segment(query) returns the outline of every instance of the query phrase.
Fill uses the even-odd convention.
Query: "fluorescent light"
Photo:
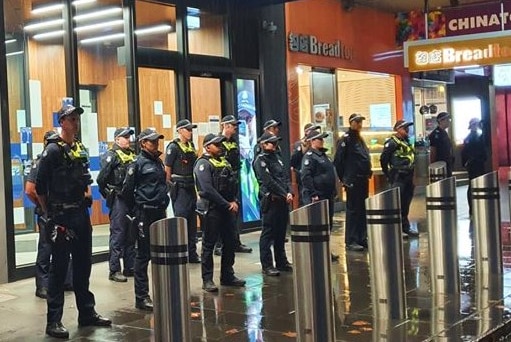
[[[96,37],[80,40],[80,43],[83,44],[89,44],[93,43],[106,41],[119,40],[124,38],[124,33],[116,33],[118,34],[114,34]]]
[[[172,27],[170,25],[166,24],[161,24],[163,25],[159,25],[140,29],[135,30],[135,34],[138,36],[150,35],[152,34],[159,33],[170,32]]]
[[[75,0],[71,3],[75,6],[77,6],[77,7],[82,5],[85,4],[96,2],[96,0]]]
[[[38,40],[48,39],[58,37],[63,36],[65,32],[64,30],[60,30],[58,31],[54,31],[43,33],[37,34],[33,36],[33,39]]]
[[[122,8],[118,7],[111,7],[113,8],[109,8],[102,10],[96,11],[78,15],[75,16],[74,19],[76,22],[88,20],[101,17],[109,16],[115,14],[121,13],[122,12]]]
[[[5,41],[5,44],[8,44],[13,43],[17,41],[16,39],[9,39]]]
[[[19,55],[24,53],[23,49],[22,51],[19,51],[8,53],[7,52],[5,56],[7,57],[12,56]]]
[[[64,21],[63,19],[53,19],[55,20],[50,20],[32,24],[26,25],[24,28],[25,31],[30,31],[48,27],[57,26],[62,25]]]
[[[31,13],[34,14],[39,14],[52,12],[56,12],[63,9],[64,8],[64,4],[58,3],[54,4],[45,5],[32,9]]]
[[[199,29],[200,27],[200,17],[195,16],[187,15],[186,20],[188,29]]]
[[[79,33],[84,32],[92,31],[107,27],[118,26],[119,26],[123,25],[124,21],[121,19],[117,20],[115,20],[103,22],[98,23],[89,25],[81,26],[79,26],[75,28],[75,32]]]

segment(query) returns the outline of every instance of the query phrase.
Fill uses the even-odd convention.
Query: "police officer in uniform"
[[[487,159],[487,155],[486,144],[482,133],[480,129],[480,119],[476,118],[472,118],[469,122],[469,128],[470,132],[464,140],[463,146],[461,152],[462,164],[468,172],[469,181],[485,174],[486,170],[485,164]],[[472,210],[470,182],[467,191],[467,198],[469,206],[469,215],[472,215]]]
[[[346,207],[346,225],[345,240],[347,249],[353,251],[361,251],[367,248],[367,232],[365,200],[368,196],[369,179],[372,175],[370,157],[368,148],[360,134],[362,127],[362,122],[366,118],[359,114],[353,113],[349,118],[349,129],[338,142],[337,148],[334,160],[334,164],[339,178],[346,191],[347,198]]]
[[[135,244],[135,240],[131,231],[131,224],[128,219],[129,209],[125,201],[120,195],[125,177],[128,164],[134,161],[135,157],[135,152],[130,147],[130,136],[134,134],[134,131],[128,127],[117,128],[114,134],[115,143],[101,158],[101,168],[97,178],[97,182],[100,194],[106,199],[107,208],[109,208],[110,228],[110,236],[109,247],[110,251],[109,268],[109,279],[116,282],[127,282],[126,276],[133,276],[134,272]],[[123,260],[124,272],[121,272],[121,257]]]
[[[236,188],[239,189],[239,185],[238,183],[241,166],[240,153],[238,144],[235,137],[238,126],[241,123],[232,115],[227,115],[221,119],[222,130],[221,134],[226,138],[222,143],[224,153],[223,157],[230,163],[233,173],[233,177],[236,181]],[[253,249],[241,243],[239,229],[240,227],[238,219],[236,224],[237,228],[236,248],[234,252],[243,253],[251,253]],[[221,255],[221,241],[219,241],[215,247],[214,255]]]
[[[76,137],[79,130],[80,116],[83,112],[83,108],[66,105],[58,111],[58,119],[62,130],[58,141],[49,143],[43,153],[38,165],[39,169],[36,179],[36,189],[38,198],[46,223],[46,228],[52,239],[52,253],[47,300],[47,318],[46,335],[58,338],[69,338],[69,332],[61,323],[64,301],[64,281],[71,252],[73,261],[73,286],[76,298],[76,304],[79,312],[78,321],[79,326],[110,326],[112,321],[97,314],[94,308],[95,304],[94,296],[89,290],[89,280],[91,272],[92,240],[92,228],[88,208],[92,203],[90,185],[92,180],[89,170],[89,160],[86,148]]]
[[[301,171],[301,166],[303,157],[306,152],[310,149],[310,142],[306,140],[307,133],[311,130],[317,130],[321,127],[312,123],[307,123],[304,127],[304,137],[294,143],[293,148],[290,159],[290,165],[292,170],[296,176],[296,180],[298,187],[298,192],[299,204],[300,206],[304,204],[302,193]]]
[[[450,127],[451,118],[450,114],[446,112],[442,112],[437,115],[437,127],[431,132],[429,136],[430,146],[430,162],[433,163],[439,161],[444,161],[446,164],[446,176],[451,178],[452,174],[452,169],[454,161],[453,149],[451,140],[446,130]]]
[[[279,136],[280,130],[282,123],[273,119],[266,121],[263,126],[263,134],[266,133],[270,133],[274,135]],[[255,145],[254,150],[254,161],[258,154],[262,152],[262,145],[258,138],[258,144]],[[280,147],[277,147],[277,153],[281,153]]]
[[[330,231],[333,227],[334,205],[334,200],[336,192],[336,176],[334,166],[326,154],[327,149],[323,147],[324,139],[329,135],[326,133],[321,133],[319,129],[314,130],[308,130],[307,134],[305,138],[309,145],[309,149],[305,154],[302,161],[301,173],[303,188],[303,201],[305,205],[322,200],[328,200],[329,206],[329,219]],[[337,261],[340,257],[332,252],[331,257],[332,261]]]
[[[254,170],[260,186],[259,191],[259,196],[261,205],[262,221],[262,229],[259,244],[261,265],[263,274],[270,276],[276,276],[280,275],[280,271],[288,272],[292,272],[292,267],[287,258],[285,250],[285,239],[289,213],[289,205],[293,199],[292,191],[288,173],[288,168],[285,167],[280,154],[276,153],[278,141],[282,139],[276,135],[266,132],[259,139],[262,147],[262,151],[256,158],[254,162]],[[273,245],[274,254],[272,257],[271,247]],[[276,260],[274,265],[273,256]]]
[[[40,298],[45,299],[47,298],[48,283],[48,277],[51,261],[51,241],[48,240],[46,232],[45,225],[39,225],[39,236],[36,263],[36,274],[35,278],[36,282],[36,290],[35,295]],[[38,165],[41,155],[38,155],[33,162],[25,184],[25,193],[36,207],[35,211],[37,216],[42,215],[42,210],[37,198],[36,185],[37,172],[39,171]],[[64,290],[73,290],[72,283],[72,264],[71,260],[68,264],[68,269],[64,285]],[[58,142],[59,136],[55,131],[47,131],[44,136],[44,147],[46,147],[49,142]]]
[[[404,236],[417,237],[419,233],[411,230],[408,218],[409,210],[413,196],[415,187],[413,182],[414,172],[414,162],[415,154],[413,145],[409,141],[409,128],[413,123],[402,120],[398,120],[394,126],[395,134],[390,137],[385,143],[380,158],[380,163],[383,171],[391,187],[395,187],[399,188],[401,209],[402,229]]]
[[[137,234],[137,251],[134,270],[136,308],[147,311],[152,311],[154,305],[149,295],[148,264],[150,260],[150,245],[149,226],[154,222],[166,217],[166,209],[169,203],[168,189],[164,165],[160,158],[159,142],[164,136],[149,128],[142,131],[137,138],[141,149],[134,162],[129,165],[121,194],[132,210],[138,221]]]
[[[215,292],[219,290],[213,280],[213,251],[215,244],[220,236],[223,242],[223,249],[221,259],[221,270],[220,281],[221,285],[241,287],[245,285],[245,281],[236,277],[233,268],[235,259],[236,221],[239,208],[236,196],[238,192],[236,188],[236,182],[233,177],[231,166],[222,155],[222,143],[226,138],[221,135],[207,134],[203,141],[204,153],[197,161],[194,167],[195,182],[198,194],[197,209],[200,216],[203,235],[202,250],[202,269],[203,289],[208,292]]]
[[[177,122],[176,128],[178,133],[178,138],[169,143],[166,149],[165,166],[166,178],[170,185],[170,192],[174,213],[176,217],[182,217],[187,219],[188,235],[188,254],[190,263],[200,263],[200,259],[197,252],[197,219],[195,210],[196,208],[196,192],[194,187],[193,170],[193,166],[197,158],[197,152],[192,140],[192,130],[198,126],[193,124],[188,120],[184,119]]]

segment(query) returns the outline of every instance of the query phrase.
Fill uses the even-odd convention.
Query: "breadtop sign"
[[[292,52],[299,52],[313,55],[329,57],[333,57],[346,60],[353,60],[353,48],[345,45],[340,39],[333,42],[328,42],[320,41],[315,35],[299,34],[290,32],[288,36],[288,49]]]

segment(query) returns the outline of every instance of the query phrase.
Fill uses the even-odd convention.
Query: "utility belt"
[[[285,198],[284,197],[272,194],[270,194],[269,197],[270,200],[274,202],[277,201],[284,201],[287,199]]]
[[[174,182],[177,187],[186,188],[193,188],[194,186],[194,180],[193,176],[186,176],[173,174],[172,176],[171,174],[171,181]]]
[[[60,203],[51,203],[49,204],[49,208],[51,212],[60,212],[68,210],[76,209],[80,209],[85,207],[85,200],[83,200],[78,202]]]

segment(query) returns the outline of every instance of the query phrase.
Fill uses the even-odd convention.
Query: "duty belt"
[[[50,206],[51,209],[57,211],[67,210],[72,209],[78,209],[82,207],[83,206],[83,202],[75,202],[73,203],[51,203]]]

